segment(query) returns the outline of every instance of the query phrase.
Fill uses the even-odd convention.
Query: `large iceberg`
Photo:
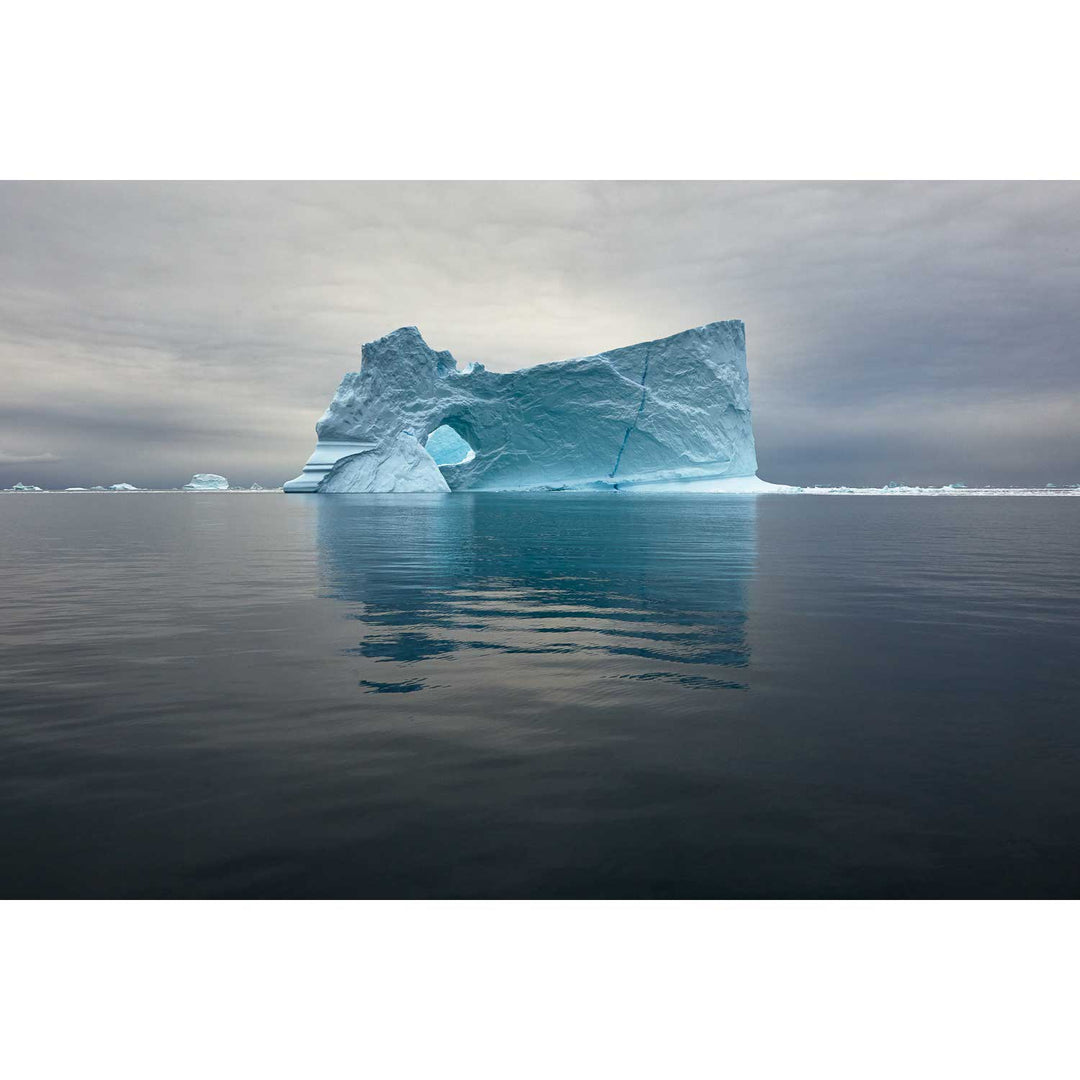
[[[216,474],[195,473],[189,483],[183,485],[182,490],[203,491],[210,491],[227,490],[230,486],[226,477]]]
[[[480,363],[459,368],[450,352],[431,350],[415,327],[404,327],[363,347],[360,371],[346,374],[316,429],[318,442],[301,475],[283,485],[286,492],[388,492],[605,488],[764,491],[772,487],[757,479],[743,323],[733,320],[711,323],[672,336],[595,355],[503,373],[489,372]]]

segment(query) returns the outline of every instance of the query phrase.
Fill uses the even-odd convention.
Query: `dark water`
[[[1080,895],[1080,500],[574,495],[304,496],[212,495],[0,496],[0,894],[45,897],[1061,897]]]

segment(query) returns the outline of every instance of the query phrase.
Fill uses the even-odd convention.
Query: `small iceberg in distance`
[[[228,479],[218,474],[204,473],[195,473],[191,481],[183,486],[182,490],[189,491],[222,491],[230,489]]]
[[[34,485],[28,485],[21,482],[18,482],[12,486],[11,491],[21,491],[40,492],[44,490],[42,488]]]
[[[133,485],[126,483],[117,483],[108,486],[108,490],[113,491],[138,491],[140,489]]]

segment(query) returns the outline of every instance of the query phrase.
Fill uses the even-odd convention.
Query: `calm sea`
[[[17,897],[1074,897],[1080,894],[1080,499],[461,494],[428,496],[136,495],[0,496],[0,895]]]

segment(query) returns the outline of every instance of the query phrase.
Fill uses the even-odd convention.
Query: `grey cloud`
[[[432,345],[500,370],[600,351],[728,316],[746,320],[760,460],[766,478],[794,482],[881,483],[896,477],[1010,484],[1080,480],[1076,403],[1080,387],[1080,185],[1069,183],[768,183],[44,184],[0,184],[0,441],[11,447],[45,447],[65,460],[37,474],[0,460],[0,484],[22,479],[60,486],[123,477],[145,485],[176,485],[198,468],[265,483],[290,477],[308,453],[314,424],[343,372],[357,366],[360,344],[401,325],[417,324]]]
[[[31,464],[52,464],[62,460],[54,454],[47,452],[33,452],[27,453],[13,452],[0,448],[0,465],[6,465],[15,466]]]

